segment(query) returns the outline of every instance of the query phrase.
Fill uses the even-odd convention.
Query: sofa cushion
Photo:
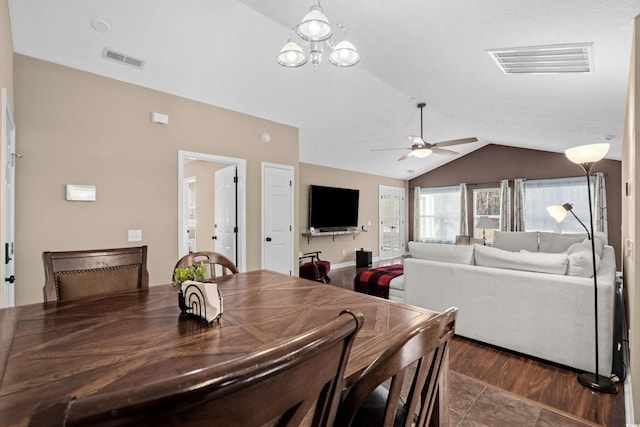
[[[593,263],[591,241],[587,238],[582,242],[573,244],[568,248],[567,253],[569,257],[569,262],[567,271],[567,275],[571,276],[586,277],[593,277]],[[603,250],[598,247],[603,248],[604,245],[600,246],[603,242],[597,238],[594,240],[596,251],[596,272],[599,267],[602,251]]]
[[[474,247],[474,253],[476,265],[481,266],[508,269],[563,275],[567,272],[568,256],[566,253],[553,254],[554,253],[528,252],[513,252],[492,247],[489,247],[476,244]]]
[[[473,246],[465,245],[458,245],[435,243],[425,243],[410,241],[408,244],[409,251],[412,257],[421,259],[462,264],[474,264],[473,255],[474,257],[474,250]]]
[[[538,252],[538,232],[503,232],[496,230],[493,233],[492,247],[513,252],[518,252],[523,249],[530,252]]]
[[[539,232],[539,252],[556,253],[566,252],[569,247],[573,244],[582,242],[587,237],[586,233],[574,234],[563,234],[547,232]]]

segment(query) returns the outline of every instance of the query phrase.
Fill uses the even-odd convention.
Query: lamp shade
[[[348,41],[344,40],[336,45],[329,57],[330,62],[335,66],[344,67],[349,67],[354,65],[358,63],[360,59],[360,56],[354,45]]]
[[[411,156],[419,158],[424,158],[428,156],[432,153],[432,150],[428,148],[427,147],[415,149],[411,152]]]
[[[307,62],[307,58],[298,44],[294,42],[290,41],[283,47],[278,55],[277,54],[276,60],[279,64],[288,67],[298,67],[303,65]]]
[[[552,206],[548,206],[546,209],[553,219],[559,223],[564,220],[566,216],[568,211],[561,205],[554,205]]]
[[[605,143],[600,143],[598,144],[593,144],[578,146],[565,150],[566,157],[572,162],[580,165],[596,163],[606,155],[611,144]]]
[[[306,14],[299,25],[297,26],[296,31],[299,36],[305,40],[310,41],[324,41],[328,39],[332,36],[333,32],[331,25],[325,15],[319,9],[313,9],[308,13]]]
[[[489,217],[485,216],[480,216],[477,221],[476,228],[487,229],[494,229],[495,227],[494,223],[493,223]]]

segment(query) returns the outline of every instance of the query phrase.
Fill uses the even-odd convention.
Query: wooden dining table
[[[180,375],[250,354],[325,323],[338,316],[343,309],[360,310],[364,315],[365,321],[354,342],[346,369],[345,380],[347,385],[386,349],[419,322],[434,316],[434,312],[315,282],[265,270],[235,274],[218,285],[224,304],[224,313],[219,322],[209,325],[180,313],[176,289],[167,284],[121,293],[14,307],[0,310],[0,426],[27,425],[35,405],[40,402],[73,394],[79,397],[136,386]],[[440,384],[440,412],[444,410],[443,400],[446,377]],[[446,416],[440,422],[446,425]]]

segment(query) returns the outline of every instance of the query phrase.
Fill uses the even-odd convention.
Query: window
[[[500,221],[501,217],[500,206],[500,188],[488,188],[484,189],[474,189],[473,196],[473,216],[474,238],[483,238],[483,231],[486,231],[486,240],[492,241],[493,231],[495,229],[500,229]],[[491,229],[475,228],[480,216],[487,216],[495,226]]]
[[[570,214],[560,223],[556,222],[549,214],[546,209],[547,206],[569,203],[573,205],[573,211],[588,228],[589,216],[588,194],[586,190],[586,177],[580,177],[534,180],[526,180],[525,185],[525,230],[530,231],[543,231],[561,233],[585,233],[584,228]],[[591,193],[594,194],[593,179],[591,185]]]
[[[455,243],[455,236],[459,234],[460,222],[460,186],[450,186],[448,187],[426,188],[421,188],[420,193],[419,218],[419,241],[428,242]]]

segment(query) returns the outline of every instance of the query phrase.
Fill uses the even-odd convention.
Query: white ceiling
[[[424,137],[431,142],[475,136],[480,142],[454,147],[462,155],[490,143],[558,152],[575,145],[604,142],[605,135],[614,135],[608,158],[620,159],[633,21],[640,12],[639,0],[459,0],[453,1],[431,0],[325,0],[321,3],[330,22],[342,24],[363,58],[352,68],[335,68],[326,59],[316,70],[309,64],[294,70],[277,65],[274,58],[289,37],[290,30],[312,6],[312,0],[9,0],[15,52],[123,81],[298,127],[301,162],[409,179],[450,161],[451,157],[435,155],[426,158],[396,161],[410,145],[406,135],[420,135],[420,114],[415,104],[424,101]],[[593,42],[595,73],[567,75],[504,75],[485,52],[489,48]],[[100,58],[104,47],[147,61],[143,71]],[[106,34],[93,30],[91,22],[94,17],[106,20],[111,28]],[[398,147],[398,151],[369,151],[373,149]]]

